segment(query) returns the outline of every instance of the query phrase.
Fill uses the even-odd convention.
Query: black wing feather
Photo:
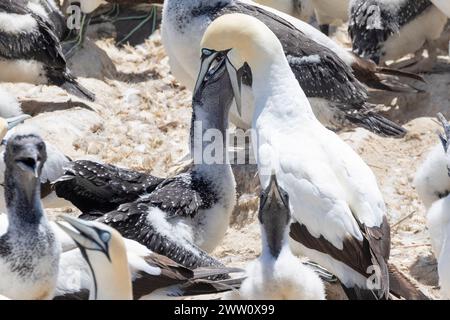
[[[71,202],[84,213],[92,212],[95,215],[109,212],[116,209],[122,204],[135,201],[142,195],[151,192],[164,180],[148,174],[124,169],[110,165],[106,165],[84,160],[71,162],[65,170],[65,175],[53,184],[57,195]]]

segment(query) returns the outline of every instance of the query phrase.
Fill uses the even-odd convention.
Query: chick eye
[[[100,237],[101,240],[106,243],[107,242],[111,239],[111,235],[108,233],[105,232],[101,234]]]

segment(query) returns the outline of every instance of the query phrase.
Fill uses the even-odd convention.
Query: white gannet
[[[243,282],[238,294],[232,293],[228,297],[248,300],[325,300],[324,284],[313,270],[306,266],[296,257],[292,253],[289,247],[289,226],[291,217],[289,203],[289,196],[277,183],[275,175],[273,175],[268,186],[262,193],[260,198],[259,219],[262,237],[262,252],[260,257],[246,268],[246,278]]]
[[[67,67],[65,58],[61,50],[60,43],[51,24],[47,22],[39,15],[35,13],[27,7],[27,1],[23,0],[8,0],[0,2],[0,82],[25,82],[34,84],[55,85],[60,87],[70,93],[85,99],[94,100],[94,95],[89,91],[80,85]]]
[[[431,240],[433,251],[438,263],[438,268],[439,280],[442,296],[445,299],[450,299],[450,197],[447,193],[447,195],[436,201],[430,205],[427,215],[427,224]],[[444,156],[446,160],[446,171],[441,173],[450,181],[450,172],[448,168],[450,168],[449,148],[450,138],[450,125],[441,113],[437,115],[444,128],[444,135],[440,134],[440,138],[442,143],[441,148],[441,152]]]
[[[371,59],[377,64],[381,64],[389,60],[396,60],[410,53],[417,53],[425,44],[437,39],[441,34],[447,22],[448,18],[428,0],[352,0],[350,12],[349,32],[353,45],[353,51],[363,57]],[[430,58],[435,54],[434,50],[430,46],[429,51]]]
[[[6,169],[5,176],[5,195],[8,211],[8,229],[0,238],[0,271],[2,275],[0,279],[0,293],[12,299],[52,299],[57,280],[60,251],[60,246],[41,206],[40,197],[39,177],[46,159],[46,150],[45,143],[38,137],[34,135],[15,135],[9,139],[6,149],[5,156]]]
[[[71,204],[65,200],[58,197],[52,188],[51,183],[62,176],[64,173],[64,167],[69,164],[71,160],[52,144],[47,143],[46,146],[47,159],[44,165],[40,176],[41,186],[41,192],[40,192],[42,203],[45,208],[57,208],[71,206]],[[35,134],[34,128],[25,124],[16,127],[16,126],[31,116],[26,115],[21,115],[16,117],[5,119],[0,118],[0,140],[4,139],[0,148],[0,212],[5,212],[6,208],[6,204],[3,191],[3,187],[5,178],[4,174],[6,165],[3,158],[4,151],[2,150],[4,145],[6,144],[10,136],[17,134]]]
[[[217,18],[208,28],[202,41],[202,62],[196,88],[200,88],[205,74],[211,77],[209,69],[215,58],[225,55],[236,98],[240,97],[237,75],[244,64],[249,66],[253,76],[253,88],[256,108],[253,123],[255,132],[254,147],[256,151],[261,185],[267,187],[274,169],[279,186],[289,194],[291,212],[293,219],[290,235],[293,239],[295,249],[334,273],[341,281],[349,297],[371,299],[388,297],[389,283],[388,261],[390,249],[390,229],[386,215],[386,207],[373,172],[354,151],[335,134],[321,125],[314,116],[306,96],[292,73],[281,44],[275,35],[259,20],[247,15],[229,14]]]
[[[235,180],[227,155],[227,140],[228,114],[233,98],[233,92],[229,78],[225,71],[225,61],[218,63],[216,73],[205,82],[202,88],[193,98],[193,111],[190,141],[191,153],[194,157],[194,165],[189,171],[166,179],[151,178],[121,170],[114,172],[111,168],[98,166],[85,162],[78,165],[85,166],[84,170],[73,170],[77,165],[71,165],[64,176],[53,184],[57,195],[84,209],[82,219],[96,219],[115,228],[125,237],[137,241],[157,253],[165,255],[183,265],[190,267],[217,265],[217,260],[211,258],[203,251],[210,252],[220,244],[228,227],[231,214],[234,208],[236,199]],[[114,211],[105,213],[105,202],[110,196],[126,201],[122,203],[111,200]],[[214,145],[206,137],[212,133],[215,140]],[[142,188],[136,185],[137,180],[143,183]],[[130,196],[138,199],[130,203]],[[144,192],[138,195],[139,189]]]
[[[233,0],[167,0],[163,5],[162,40],[169,58],[171,69],[178,81],[192,90],[199,70],[198,53],[202,36],[209,24],[219,16],[229,13],[241,13],[253,16],[265,23],[280,39],[293,72],[308,97],[319,120],[329,128],[338,129],[352,125],[360,126],[379,134],[389,136],[401,136],[405,133],[404,129],[372,111],[374,107],[367,102],[367,90],[359,80],[374,88],[391,90],[392,88],[386,85],[386,81],[382,81],[378,73],[383,71],[370,61],[363,60],[342,47],[315,28],[300,20],[271,8],[260,5],[248,0],[243,1]],[[250,87],[251,77],[248,69],[244,69],[243,103],[247,106],[240,114],[234,105],[229,119],[237,126],[246,129],[250,127],[253,111],[253,98]]]
[[[86,298],[88,292],[90,299],[103,300],[163,298],[216,293],[238,288],[242,279],[212,281],[205,279],[212,276],[222,276],[232,272],[238,272],[242,270],[230,268],[204,269],[192,270],[182,266],[164,256],[156,254],[134,241],[124,238],[114,229],[98,222],[86,221],[63,215],[63,219],[71,226],[60,225],[73,239],[79,248],[62,254],[60,262],[60,274],[55,299]]]

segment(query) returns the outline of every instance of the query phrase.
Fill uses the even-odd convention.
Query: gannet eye
[[[104,232],[100,234],[100,238],[103,242],[108,243],[111,238],[111,234],[107,232]]]
[[[207,49],[203,48],[205,49],[202,49],[202,54],[205,56],[209,56],[213,54],[214,52],[214,51]]]

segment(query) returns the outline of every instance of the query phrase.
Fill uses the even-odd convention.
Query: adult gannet
[[[266,24],[277,36],[283,45],[286,56],[297,79],[308,97],[319,120],[328,127],[341,129],[351,124],[364,127],[378,134],[389,136],[401,136],[406,132],[402,128],[372,111],[373,107],[367,101],[367,90],[355,76],[371,87],[389,89],[379,76],[378,72],[382,72],[373,63],[362,59],[345,49],[316,29],[302,21],[271,8],[259,5],[251,1],[225,0],[166,0],[163,9],[162,39],[169,58],[172,71],[178,80],[192,90],[199,70],[198,54],[202,36],[209,24],[219,16],[229,13],[243,13],[256,17]],[[251,76],[247,69],[244,75],[243,97],[244,104],[252,107],[243,109],[241,115],[233,106],[230,120],[239,127],[249,128],[253,113],[253,99],[250,87]]]
[[[182,266],[164,256],[156,254],[134,241],[124,238],[114,229],[98,222],[85,221],[68,216],[62,217],[73,229],[64,225],[60,225],[73,239],[79,248],[62,254],[60,265],[60,274],[55,297],[58,299],[85,298],[87,291],[91,300],[139,299],[177,297],[224,292],[239,287],[241,279],[217,281],[207,280],[207,277],[223,275],[242,270],[229,268],[205,269],[192,270]]]
[[[416,53],[423,47],[425,43],[435,40],[440,36],[447,22],[447,16],[443,13],[428,0],[352,0],[350,6],[350,13],[349,32],[353,45],[353,51],[362,56],[370,59],[379,64],[383,63],[389,60],[395,60],[400,58],[409,53]],[[435,54],[434,50],[430,46],[429,55],[431,56]]]
[[[234,176],[227,158],[227,140],[228,114],[233,98],[233,93],[229,77],[225,74],[225,62],[221,61],[217,66],[216,73],[205,82],[193,98],[193,112],[190,139],[191,153],[194,157],[194,165],[189,171],[167,179],[146,178],[142,181],[144,193],[135,202],[123,203],[113,211],[103,214],[105,201],[113,193],[115,198],[128,201],[131,192],[134,197],[140,196],[134,192],[141,190],[133,180],[136,175],[130,174],[128,180],[128,173],[111,175],[109,171],[94,167],[85,171],[68,170],[65,175],[54,184],[57,195],[72,202],[83,209],[82,219],[96,219],[115,228],[125,237],[137,241],[157,253],[162,254],[185,266],[191,267],[217,265],[217,261],[208,256],[204,251],[210,252],[222,241],[229,224],[229,219],[236,201]],[[215,143],[203,140],[210,134],[214,135]],[[110,202],[115,206],[121,204],[114,201]],[[93,204],[90,208],[82,203]],[[102,181],[108,181],[109,187]]]
[[[94,95],[89,91],[80,85],[67,67],[65,58],[61,50],[60,43],[51,24],[47,22],[39,15],[35,13],[27,7],[27,1],[23,0],[8,0],[0,2],[0,37],[2,40],[0,43],[0,81],[5,82],[24,82],[36,84],[55,85],[59,86],[68,92],[77,96],[90,100],[94,100]]]
[[[427,215],[427,224],[431,240],[433,252],[438,262],[438,268],[439,280],[442,296],[445,299],[450,299],[450,197],[447,193],[447,195],[436,201],[430,206]],[[450,136],[450,125],[441,113],[437,115],[444,128],[444,135],[440,134],[440,138],[442,143],[441,152],[443,154],[446,161],[446,173],[442,172],[445,177],[450,181],[450,172],[448,168],[450,168],[449,148]]]
[[[388,261],[390,249],[390,230],[386,215],[386,208],[373,173],[358,155],[334,133],[328,130],[317,121],[306,97],[295,77],[284,54],[282,45],[274,34],[259,20],[247,15],[229,14],[217,18],[208,28],[202,41],[202,62],[196,88],[201,88],[205,73],[210,77],[214,70],[208,71],[215,58],[225,55],[232,83],[236,84],[238,71],[247,64],[250,68],[253,76],[253,89],[256,107],[253,122],[255,132],[254,147],[256,151],[260,180],[263,187],[268,186],[274,169],[280,187],[289,195],[291,212],[293,219],[290,235],[294,241],[296,250],[328,269],[340,279],[349,297],[371,299],[388,297],[389,285]],[[240,97],[239,86],[235,85],[236,97]]]
[[[261,226],[262,242],[262,252],[260,257],[246,268],[246,278],[242,284],[238,295],[232,293],[228,297],[248,300],[325,300],[325,294],[324,285],[317,274],[313,270],[302,264],[300,260],[292,254],[288,243],[290,219],[291,219],[289,200],[289,196],[277,183],[276,176],[272,175],[269,184],[262,193],[260,199],[260,205],[258,218]]]
[[[46,144],[36,135],[15,135],[9,139],[6,149],[5,156],[6,169],[5,176],[5,196],[7,203],[9,221],[7,232],[0,237],[0,271],[2,275],[0,279],[0,293],[12,299],[48,299],[52,297],[56,285],[60,252],[60,246],[41,206],[40,197],[39,177],[46,159]]]

